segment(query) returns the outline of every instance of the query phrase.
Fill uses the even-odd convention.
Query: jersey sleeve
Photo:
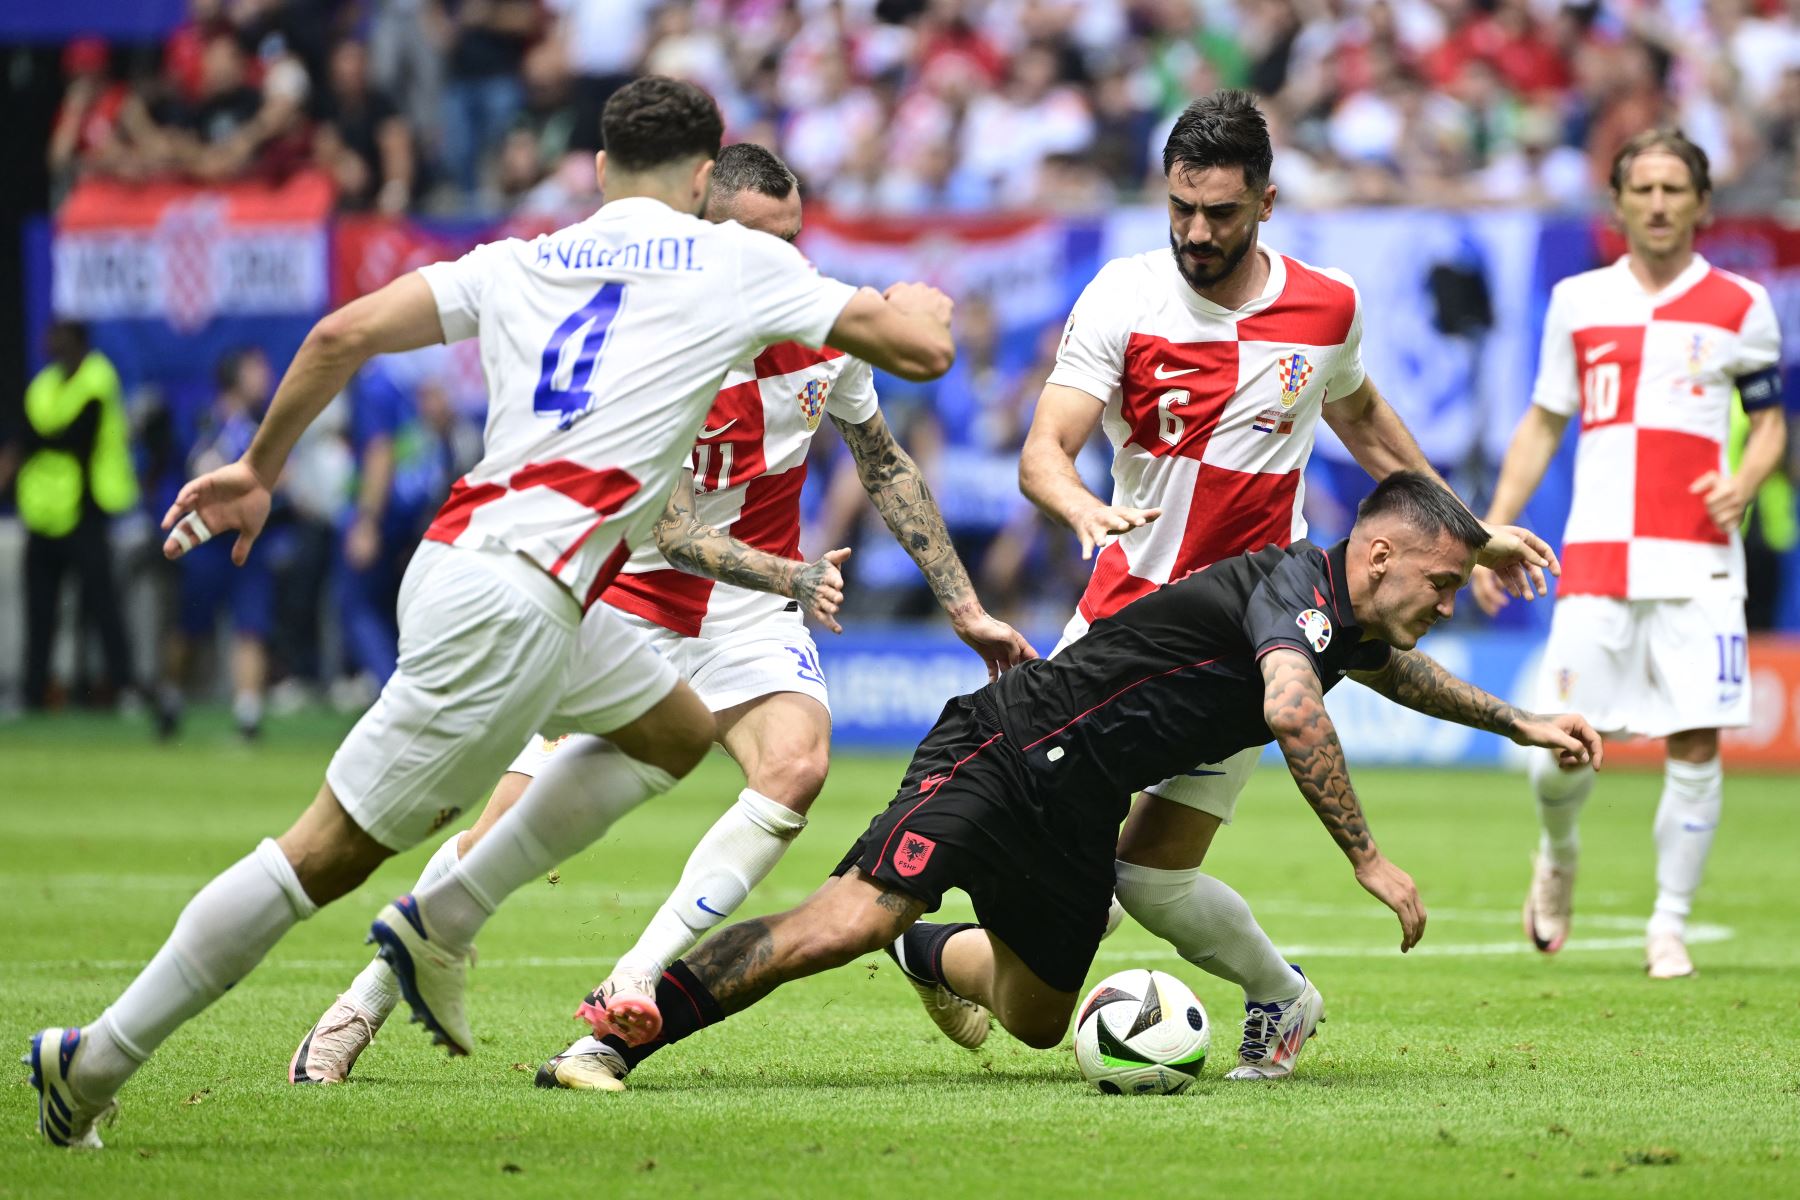
[[[1740,333],[1733,373],[1744,410],[1748,413],[1782,404],[1782,372],[1779,324],[1766,289],[1751,283],[1753,299]]]
[[[869,420],[878,411],[878,402],[873,380],[873,371],[869,364],[859,359],[847,356],[847,363],[827,397],[826,412],[833,417],[848,424],[859,425]]]
[[[1558,284],[1553,290],[1546,312],[1537,374],[1531,398],[1531,403],[1563,417],[1574,416],[1579,406],[1579,391],[1568,293],[1565,284]]]
[[[1109,264],[1084,288],[1067,321],[1048,383],[1079,389],[1105,404],[1119,387],[1124,365],[1124,354],[1129,335],[1130,300],[1123,292],[1120,266]]]
[[[1333,270],[1326,272],[1350,286],[1353,297],[1353,314],[1333,375],[1326,381],[1325,402],[1335,401],[1357,390],[1366,379],[1366,371],[1361,357],[1360,348],[1363,331],[1363,308],[1360,292],[1348,275],[1340,271]]]
[[[857,289],[851,285],[820,275],[797,249],[773,235],[740,228],[737,236],[740,258],[740,291],[754,342],[765,344],[794,340],[815,348],[825,344],[831,329]]]
[[[477,246],[456,260],[436,263],[419,268],[419,273],[431,290],[436,302],[446,344],[474,337],[478,334],[482,302],[503,250],[503,243],[490,243]]]
[[[1292,580],[1286,578],[1293,563],[1291,559],[1284,567],[1269,576],[1252,592],[1243,616],[1243,627],[1254,657],[1258,661],[1276,649],[1289,649],[1304,654],[1322,680],[1329,678],[1322,665],[1323,658],[1337,632],[1329,612],[1330,604],[1315,603],[1313,596],[1301,594]]]

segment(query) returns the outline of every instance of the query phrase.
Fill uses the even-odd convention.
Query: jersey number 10
[[[558,418],[558,428],[565,429],[592,407],[595,397],[588,388],[609,338],[611,325],[622,305],[625,284],[613,281],[602,286],[588,302],[558,324],[541,356],[540,375],[534,395],[534,413]],[[564,373],[564,361],[573,349],[573,358]],[[559,386],[558,379],[566,378],[567,386]]]
[[[1621,385],[1620,364],[1609,362],[1589,367],[1582,377],[1583,424],[1591,426],[1613,420],[1618,414]]]

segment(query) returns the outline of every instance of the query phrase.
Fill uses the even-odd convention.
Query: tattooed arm
[[[880,411],[858,425],[832,417],[854,459],[863,486],[896,539],[916,563],[961,638],[987,662],[991,680],[1004,669],[1038,656],[1025,639],[1007,624],[987,615],[957,554],[934,497],[917,464],[898,443]]]
[[[1538,715],[1518,708],[1453,675],[1429,657],[1415,650],[1394,650],[1387,665],[1377,672],[1351,672],[1352,678],[1400,704],[1434,717],[1499,734],[1520,744],[1554,749],[1565,766],[1573,767],[1591,762],[1598,767],[1603,755],[1599,736],[1579,714]]]
[[[683,570],[734,585],[786,596],[799,602],[803,609],[834,632],[843,632],[834,617],[842,602],[844,581],[838,565],[851,554],[848,549],[832,550],[813,563],[795,561],[762,551],[695,517],[693,473],[682,471],[662,515],[652,529],[656,544],[671,564]]]
[[[1265,684],[1264,718],[1282,751],[1297,786],[1352,865],[1359,883],[1396,913],[1403,927],[1402,953],[1410,949],[1421,938],[1427,916],[1410,876],[1382,857],[1368,829],[1350,779],[1342,748],[1324,704],[1323,688],[1311,662],[1300,651],[1275,648],[1259,660]]]

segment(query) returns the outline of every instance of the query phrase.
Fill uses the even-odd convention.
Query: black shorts
[[[916,751],[896,798],[871,824],[832,874],[843,875],[854,866],[883,885],[924,901],[934,912],[947,889],[960,888],[970,896],[979,923],[1006,944],[1045,983],[1058,991],[1079,991],[1103,935],[1113,892],[1117,826],[1113,813],[1071,804],[1050,804],[1034,792],[1028,767],[1005,738],[991,707],[979,693],[952,699]]]

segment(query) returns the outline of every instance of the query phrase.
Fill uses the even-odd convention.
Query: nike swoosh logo
[[[1190,368],[1178,370],[1168,370],[1160,362],[1153,371],[1154,377],[1158,380],[1164,380],[1184,375],[1198,370],[1200,368]]]
[[[703,440],[715,437],[723,433],[736,424],[738,419],[736,417],[715,429],[709,429],[703,428],[699,433],[698,437]]]
[[[1593,364],[1617,346],[1617,341],[1611,341],[1590,349],[1585,352],[1585,360],[1587,364]]]
[[[704,896],[697,899],[696,904],[698,908],[710,914],[722,917],[726,917],[729,914],[710,908],[705,902]]]

